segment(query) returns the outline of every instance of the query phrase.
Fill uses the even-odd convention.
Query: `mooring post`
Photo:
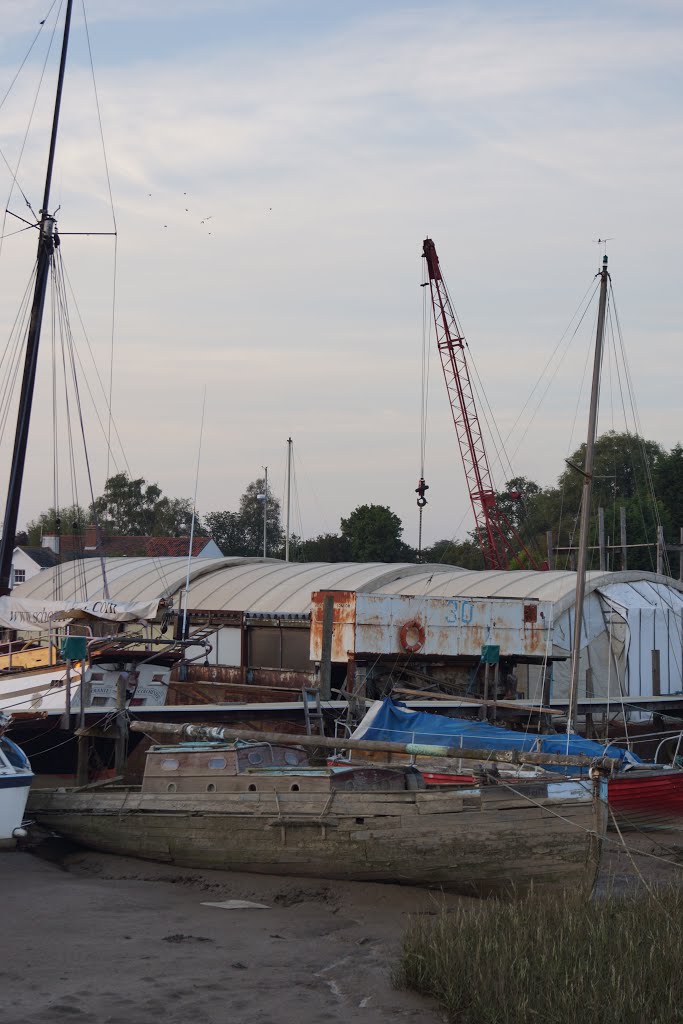
[[[334,597],[330,594],[326,594],[323,599],[322,644],[320,670],[320,699],[325,700],[331,700],[331,673]]]
[[[115,756],[115,774],[118,775],[122,773],[126,758],[127,724],[124,713],[126,700],[126,675],[120,673],[117,680],[116,687],[116,708],[117,712],[116,723]]]

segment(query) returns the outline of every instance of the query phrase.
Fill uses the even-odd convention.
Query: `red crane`
[[[523,556],[533,568],[539,568],[514,528],[497,504],[466,358],[465,341],[442,276],[434,242],[428,238],[423,242],[423,254],[427,265],[437,342],[474,516],[479,543],[487,569],[508,569],[511,561]],[[421,479],[418,492],[423,484]]]

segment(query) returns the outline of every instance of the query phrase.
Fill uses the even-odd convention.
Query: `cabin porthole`
[[[216,785],[213,783],[209,783],[206,788],[207,792],[212,793],[216,792]]]
[[[257,788],[255,784],[251,783],[253,784],[249,784],[248,789],[248,791],[253,792],[255,792]]]
[[[177,787],[175,783],[169,783],[167,786],[167,792],[170,793],[175,793],[177,789]]]
[[[293,783],[290,788],[290,791],[294,792],[298,792],[300,789],[299,784],[295,783]]]

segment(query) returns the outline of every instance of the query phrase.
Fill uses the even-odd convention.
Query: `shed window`
[[[253,626],[248,629],[249,655],[249,666],[255,668],[270,668],[292,670],[309,670],[312,666],[310,659],[310,633],[308,629],[288,627],[263,627]]]

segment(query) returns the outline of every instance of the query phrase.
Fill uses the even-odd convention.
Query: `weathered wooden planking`
[[[466,808],[458,794],[452,793],[452,811],[442,809],[446,795],[418,792],[361,794],[340,792],[324,798],[322,794],[290,794],[276,801],[274,795],[256,794],[258,799],[244,800],[249,794],[214,794],[172,799],[120,789],[103,792],[37,792],[30,797],[29,812],[43,824],[84,845],[111,852],[176,863],[181,866],[260,871],[321,877],[404,882],[437,886],[463,893],[522,893],[530,889],[569,887],[590,891],[597,867],[605,816],[598,801],[557,800],[522,804],[510,800],[505,814],[482,799],[476,808]]]

